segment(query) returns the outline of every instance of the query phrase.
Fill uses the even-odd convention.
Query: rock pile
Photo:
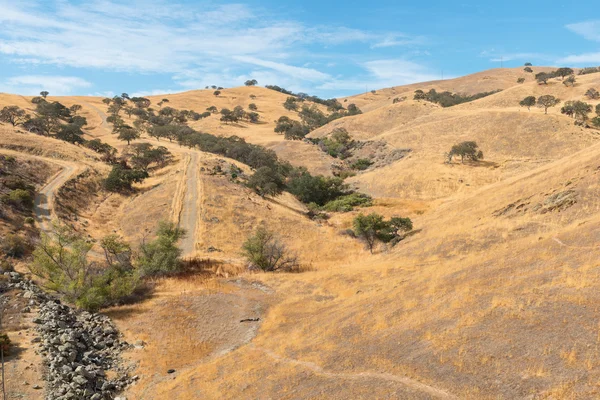
[[[31,341],[37,345],[37,350],[44,358],[46,364],[47,400],[63,400],[86,399],[96,400],[111,399],[136,377],[128,378],[128,372],[120,363],[120,353],[130,345],[122,341],[118,332],[108,317],[98,314],[77,311],[48,295],[33,283],[15,272],[6,273],[10,278],[9,287],[23,291],[23,297],[29,299],[28,311],[34,307],[39,307],[38,315],[33,319],[39,336]],[[116,372],[111,380],[106,374],[107,369]]]

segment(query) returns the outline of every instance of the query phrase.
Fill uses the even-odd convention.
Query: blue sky
[[[428,80],[457,76],[500,66],[500,58],[504,58],[504,66],[519,66],[528,61],[535,65],[600,66],[600,15],[595,20],[589,8],[551,1],[454,2],[450,1],[316,1],[247,0],[242,2],[137,0],[122,2],[107,0],[70,1],[66,0],[0,0],[0,92],[33,95],[44,89],[55,95],[110,95],[124,92],[141,95],[178,92],[213,85],[228,87],[238,86],[248,79],[257,79],[260,85],[271,84],[324,97],[341,96],[379,88]]]

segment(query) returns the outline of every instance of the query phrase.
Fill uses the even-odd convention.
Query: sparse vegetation
[[[42,278],[42,283],[47,289],[60,294],[69,302],[83,309],[94,311],[121,301],[133,295],[140,287],[142,278],[179,272],[180,265],[180,251],[176,246],[177,242],[185,233],[171,224],[160,222],[156,238],[152,242],[140,244],[139,255],[134,255],[129,245],[116,235],[110,235],[103,238],[100,243],[104,256],[103,262],[91,261],[89,255],[92,245],[70,227],[55,222],[51,233],[42,233],[42,237],[36,247],[30,269],[32,273]]]
[[[517,83],[521,84],[525,82],[525,78],[521,77],[517,79]]]

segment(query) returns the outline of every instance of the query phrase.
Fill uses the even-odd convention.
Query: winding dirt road
[[[39,160],[48,163],[57,165],[61,167],[61,171],[57,172],[38,192],[34,200],[34,211],[36,219],[42,231],[49,231],[51,222],[56,217],[54,206],[57,190],[82,169],[76,163],[40,156],[23,153],[5,149],[0,149],[0,153],[15,156]]]

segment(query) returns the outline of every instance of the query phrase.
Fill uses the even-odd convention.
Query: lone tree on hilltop
[[[45,100],[49,94],[49,92],[47,91],[41,91],[40,94]]]
[[[600,99],[600,92],[598,92],[595,88],[591,88],[587,90],[585,94],[586,97],[591,100],[595,100]]]
[[[527,97],[520,101],[519,105],[523,107],[527,107],[528,109],[528,111],[530,111],[530,107],[534,106],[536,104],[536,100],[535,96],[527,96]]]
[[[477,143],[474,141],[467,141],[454,145],[453,145],[448,155],[448,162],[451,162],[454,156],[461,156],[461,161],[463,164],[465,159],[473,161],[477,161],[483,159],[483,153],[478,147]]]
[[[0,112],[0,122],[9,123],[14,127],[19,124],[23,123],[29,119],[29,115],[27,115],[25,111],[17,106],[5,106]]]
[[[533,66],[532,65],[532,63],[528,62],[527,61],[524,65],[524,66],[529,67]]]
[[[258,84],[258,81],[255,79],[251,79],[253,80],[248,80],[245,82],[245,86],[254,86]]]
[[[563,79],[563,81],[566,76],[573,75],[574,73],[573,69],[566,67],[562,67],[564,68],[559,68],[559,69],[555,71],[556,76],[560,76]]]
[[[220,90],[216,90],[213,92],[213,96],[214,94],[217,98],[221,93],[221,92]]]
[[[554,96],[550,95],[542,95],[544,96],[540,96],[537,100],[537,106],[541,108],[544,108],[545,114],[547,114],[547,109],[551,107],[553,107],[560,103],[560,100]]]
[[[532,73],[533,71],[533,70],[530,66],[526,66],[523,70],[528,73]]]

